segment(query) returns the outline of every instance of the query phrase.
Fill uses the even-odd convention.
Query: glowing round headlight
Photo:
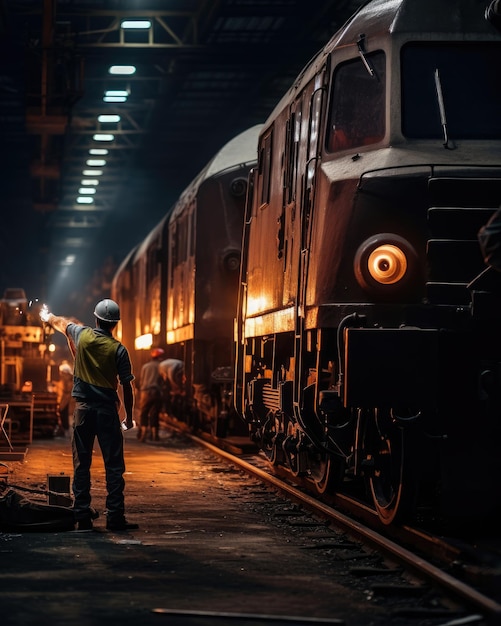
[[[362,288],[380,296],[386,295],[390,296],[400,294],[409,287],[416,277],[418,258],[413,246],[406,240],[398,235],[390,233],[381,233],[371,237],[362,243],[358,249],[354,261],[354,271],[358,282]]]
[[[404,277],[408,265],[405,252],[395,245],[390,244],[386,244],[376,248],[369,256],[367,262],[368,266],[367,268],[369,273],[376,282],[383,284],[393,284],[399,281]]]

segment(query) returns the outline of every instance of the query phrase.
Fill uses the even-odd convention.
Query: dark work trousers
[[[150,387],[141,391],[140,400],[140,426],[147,427],[158,428],[159,424],[159,413],[162,407],[162,397],[160,387]]]
[[[74,476],[73,480],[74,512],[76,521],[90,518],[91,489],[91,476],[90,472],[94,442],[97,437],[102,454],[105,468],[107,495],[106,504],[108,521],[122,520],[124,516],[124,490],[125,482],[123,476],[125,470],[123,440],[123,435],[118,413],[114,405],[103,405],[89,404],[77,401],[74,416],[74,428],[72,442]]]

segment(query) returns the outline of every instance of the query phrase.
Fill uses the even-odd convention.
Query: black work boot
[[[86,518],[77,521],[77,526],[76,530],[80,532],[92,531],[93,529],[93,523],[91,518]]]
[[[87,514],[81,515],[75,520],[77,526],[76,530],[81,532],[88,531],[93,531],[93,520],[99,518],[99,512],[95,509],[91,507]]]

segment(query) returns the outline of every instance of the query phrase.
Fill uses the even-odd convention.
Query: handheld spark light
[[[43,304],[40,311],[40,318],[41,318],[43,322],[48,322],[50,314],[50,312],[46,304]]]

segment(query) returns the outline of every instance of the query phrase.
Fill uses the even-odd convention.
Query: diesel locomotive
[[[260,128],[259,124],[241,133],[223,146],[187,187],[163,218],[141,243],[136,246],[122,262],[113,279],[111,296],[121,304],[121,321],[117,329],[118,336],[129,349],[136,374],[149,358],[151,349],[163,348],[166,357],[183,361],[186,397],[182,404],[186,407],[186,415],[176,416],[189,422],[190,427],[207,431],[214,436],[224,436],[229,430],[246,432],[245,425],[231,409],[234,371],[234,323],[239,280],[242,228],[249,172],[256,164],[256,146]]]
[[[497,70],[501,61],[501,3],[472,0],[374,0],[365,4],[308,64],[264,124],[258,143],[258,164],[252,175],[244,226],[242,269],[236,328],[237,346],[235,401],[252,434],[271,462],[310,482],[319,493],[337,492],[343,482],[361,482],[384,524],[420,516],[463,525],[499,512],[501,468],[501,340],[500,276],[485,266],[476,233],[501,204],[501,85]]]
[[[245,430],[276,468],[300,478],[320,494],[333,498],[348,485],[369,498],[384,525],[421,517],[451,524],[485,521],[501,511],[501,274],[485,264],[476,234],[501,204],[501,81],[501,0],[373,0],[363,5],[304,69],[265,122],[230,143],[235,150],[222,150],[191,184],[155,230],[125,259],[115,277],[113,295],[122,305],[123,342],[131,346],[136,372],[153,346],[165,348],[167,355],[185,361],[190,424],[220,437]]]

